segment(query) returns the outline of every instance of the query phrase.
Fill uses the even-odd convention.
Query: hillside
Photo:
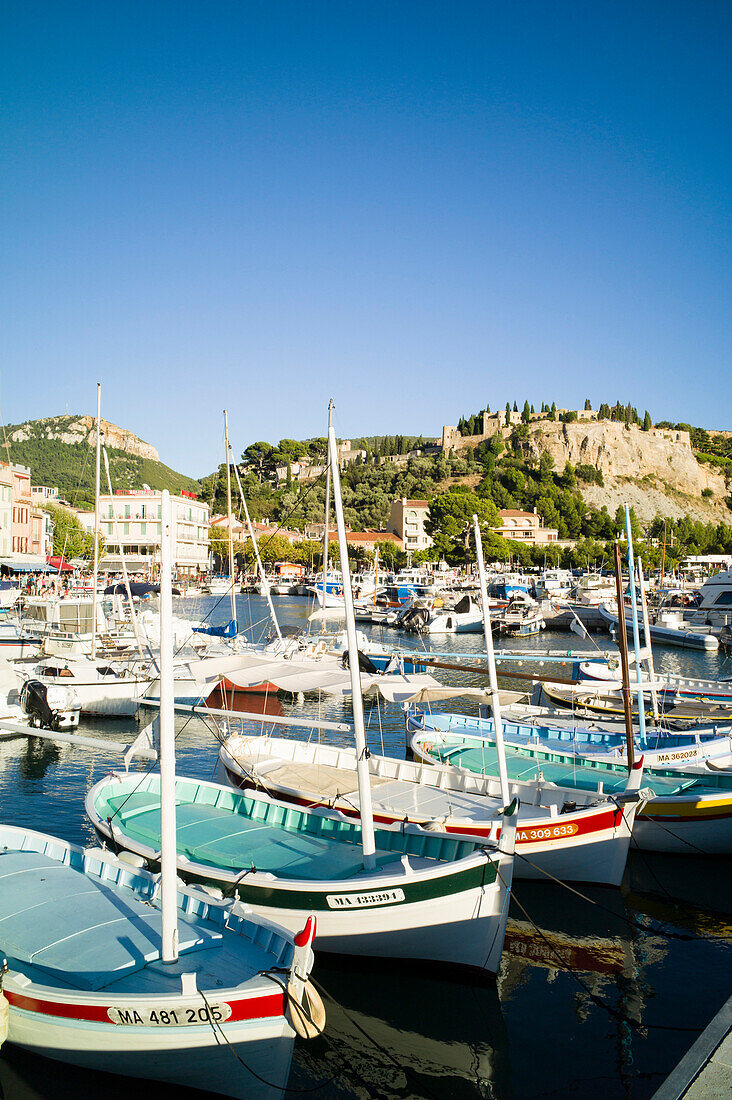
[[[560,471],[568,461],[574,466],[591,465],[603,474],[604,486],[592,484],[580,487],[587,504],[600,508],[605,505],[611,513],[625,501],[632,504],[640,521],[650,520],[657,514],[679,517],[687,515],[705,522],[730,521],[730,512],[726,502],[725,478],[716,467],[700,463],[692,449],[689,432],[656,427],[644,431],[640,426],[603,421],[560,423],[543,421],[529,425],[527,439],[521,442],[522,453],[538,461],[542,454],[549,454]]]
[[[7,447],[2,448],[2,459],[31,467],[33,485],[57,486],[62,497],[79,506],[93,505],[95,468],[95,422],[91,416],[59,416],[7,426],[5,433]],[[183,488],[197,493],[201,488],[197,481],[173,470],[160,462],[156,448],[141,440],[130,431],[102,420],[101,425],[109,459],[113,489],[150,487],[178,492]],[[104,492],[104,471],[102,467],[102,488]]]

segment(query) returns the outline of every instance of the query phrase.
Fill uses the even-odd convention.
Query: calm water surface
[[[289,1094],[322,1097],[487,1097],[503,1100],[534,1097],[649,1097],[727,998],[732,984],[732,860],[632,854],[621,890],[584,888],[580,895],[551,884],[516,882],[501,972],[496,985],[478,986],[392,965],[363,968],[345,961],[318,960],[314,976],[327,992],[328,1025],[325,1037],[296,1046]],[[5,823],[35,827],[80,844],[96,842],[84,814],[83,797],[90,786],[120,762],[116,754],[22,739],[0,742],[0,812]],[[151,1095],[168,1100],[182,1092],[63,1066],[6,1048],[0,1054],[0,1084],[5,1100],[59,1100],[71,1096],[104,1097],[108,1100]],[[209,780],[215,775],[218,746],[206,723],[177,717],[177,766],[180,773]],[[404,723],[399,706],[366,703],[367,736],[372,749],[404,756]],[[732,674],[732,662],[723,656],[659,648],[655,656],[658,669],[715,677]],[[541,649],[610,647],[606,637],[582,641],[573,635],[547,634],[518,643],[528,656],[523,671],[538,670]],[[280,701],[282,712],[350,720],[350,705],[330,701]],[[240,620],[253,638],[267,627],[263,600],[239,597]],[[101,724],[83,723],[83,732],[113,740],[130,740],[139,726],[123,720]],[[275,598],[283,625],[303,626],[309,609],[305,599]],[[433,637],[431,648],[467,653],[480,651],[480,636]],[[181,603],[180,612],[201,618],[214,606],[213,620],[227,619],[227,602]],[[386,631],[383,639],[421,649],[431,642]],[[484,683],[476,674],[443,673],[444,682]],[[456,700],[451,708],[471,710],[473,703]],[[232,1074],[242,1071],[232,1058]]]

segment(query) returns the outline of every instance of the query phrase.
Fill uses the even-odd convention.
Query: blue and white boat
[[[314,924],[299,938],[246,910],[241,904],[215,900],[199,890],[177,888],[178,960],[166,965],[162,957],[160,878],[107,851],[82,848],[31,830],[0,825],[0,955],[8,964],[1,985],[9,1006],[8,1041],[34,1054],[91,1069],[176,1084],[241,1098],[282,1096],[286,1090],[295,1036],[297,997],[302,998],[313,959],[311,948]],[[237,1068],[230,1046],[251,1072]]]

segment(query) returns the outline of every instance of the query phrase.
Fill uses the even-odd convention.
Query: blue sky
[[[628,400],[654,417],[732,429],[729,379],[730,6],[720,0],[565,3],[295,2],[36,2],[4,4],[0,29],[2,128],[0,311],[4,351],[0,395],[4,423],[66,412],[94,412],[96,380],[103,382],[103,415],[157,445],[164,462],[198,477],[220,461],[223,407],[228,407],[234,451],[255,440],[324,434],[328,398],[335,397],[338,435],[438,433],[442,426],[489,404]]]

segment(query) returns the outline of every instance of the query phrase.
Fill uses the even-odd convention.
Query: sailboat
[[[365,740],[363,707],[335,433],[329,424],[329,453],[345,590],[356,751],[356,772],[360,811],[358,823],[326,809],[300,809],[276,801],[265,794],[239,795],[227,787],[199,780],[179,780],[176,785],[178,873],[185,879],[207,883],[242,899],[252,910],[293,929],[300,928],[309,910],[318,912],[318,950],[461,966],[494,976],[500,961],[512,879],[517,802],[505,803],[500,823],[501,839],[448,837],[410,826],[375,830]],[[150,773],[144,777],[109,776],[91,789],[87,797],[87,811],[97,833],[156,867],[160,845],[160,777]]]
[[[29,829],[0,824],[0,955],[6,962],[1,985],[9,1007],[8,1041],[33,1053],[88,1068],[198,1088],[233,1097],[278,1097],[286,1090],[296,1030],[309,1032],[317,1000],[307,992],[316,919],[310,916],[295,936],[242,906],[181,885],[175,876],[175,780],[171,616],[171,511],[168,491],[162,495],[162,613],[159,822],[161,826],[160,874],[150,874],[134,859],[97,848],[85,849]]]

